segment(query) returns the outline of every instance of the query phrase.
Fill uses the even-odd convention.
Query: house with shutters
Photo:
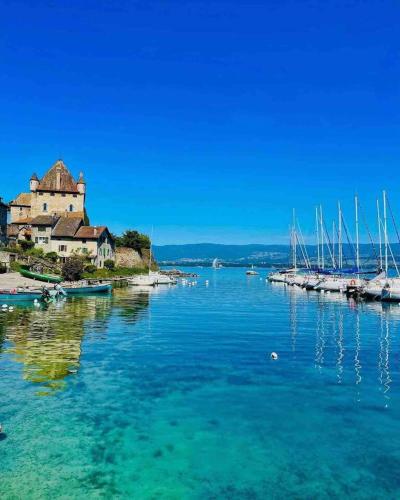
[[[45,253],[56,252],[62,261],[74,254],[85,255],[96,267],[103,267],[105,259],[115,260],[115,243],[111,234],[106,226],[89,226],[85,205],[86,193],[86,184],[82,172],[76,181],[62,160],[58,160],[46,173],[40,180],[36,174],[32,175],[29,182],[30,192],[21,193],[9,204],[10,210],[10,221],[7,232],[10,240],[28,239],[34,242],[36,247],[42,248]]]

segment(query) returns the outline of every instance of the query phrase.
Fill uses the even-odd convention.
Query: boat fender
[[[10,290],[10,293],[13,294],[17,294],[17,290],[18,289],[14,288]]]
[[[351,287],[352,286],[356,285],[356,282],[353,278],[350,282]]]
[[[278,358],[278,354],[276,352],[272,352],[270,356],[271,360],[277,360]]]

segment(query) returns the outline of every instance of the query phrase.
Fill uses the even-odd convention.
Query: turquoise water
[[[267,283],[257,277],[246,277],[243,269],[201,270],[197,286],[160,287],[152,291],[119,288],[111,297],[78,298],[46,308],[16,308],[12,313],[0,313],[0,420],[5,428],[0,440],[0,498],[11,498],[261,499],[270,498],[400,498],[400,446],[399,347],[400,306],[371,303],[358,304],[339,295],[320,294]],[[271,350],[279,353],[279,361],[269,360]]]

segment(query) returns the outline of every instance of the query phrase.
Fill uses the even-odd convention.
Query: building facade
[[[8,235],[12,240],[31,239],[37,248],[42,248],[45,253],[56,252],[62,261],[74,254],[85,255],[96,267],[103,267],[105,259],[115,260],[115,245],[113,237],[105,226],[89,226],[85,208],[86,184],[81,172],[77,181],[75,180],[62,160],[58,160],[40,180],[36,174],[32,175],[29,183],[30,193],[20,193],[10,204],[11,219],[8,228]]]

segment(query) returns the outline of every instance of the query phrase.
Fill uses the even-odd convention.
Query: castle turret
[[[31,192],[35,192],[37,189],[39,185],[39,180],[36,174],[37,173],[33,173],[30,179],[30,190]]]
[[[80,194],[85,194],[86,190],[86,183],[83,176],[83,172],[80,172],[79,178],[77,184],[77,188]]]

